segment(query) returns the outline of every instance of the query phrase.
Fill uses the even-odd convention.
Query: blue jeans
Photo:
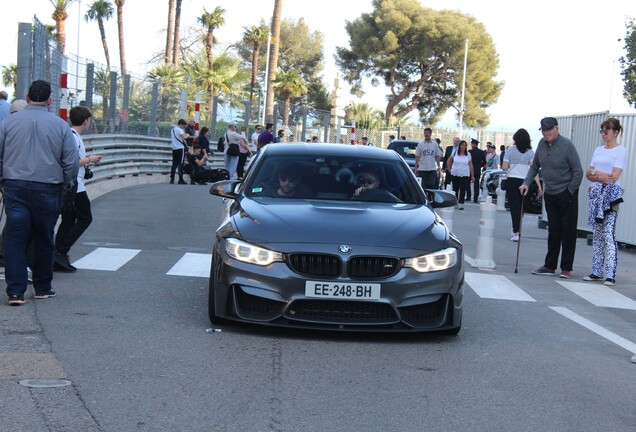
[[[27,269],[26,252],[29,241],[33,241],[34,251],[34,257],[32,270],[33,276],[33,283],[36,294],[51,290],[51,283],[53,276],[52,268],[54,256],[54,228],[61,209],[63,186],[59,185],[19,180],[5,180],[3,189],[6,214],[6,234],[4,240],[6,290],[8,295],[24,295],[27,287]]]
[[[235,175],[237,171],[239,156],[230,156],[226,154],[225,157],[225,169],[228,170],[228,171],[230,175],[230,179],[234,179]]]

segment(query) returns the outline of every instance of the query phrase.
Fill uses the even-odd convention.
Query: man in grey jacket
[[[561,278],[570,279],[572,274],[577,234],[578,204],[578,192],[583,176],[583,171],[578,153],[572,141],[560,134],[557,120],[552,117],[547,117],[541,120],[541,129],[543,137],[538,144],[536,152],[528,173],[523,183],[519,188],[522,195],[526,195],[530,184],[541,169],[544,188],[543,197],[548,218],[548,249],[545,259],[544,265],[531,272],[537,275],[554,275],[556,271],[559,255],[561,251]]]
[[[49,83],[39,80],[31,84],[27,98],[28,106],[23,110],[10,116],[0,127],[0,177],[6,209],[5,274],[10,305],[17,306],[23,304],[27,285],[26,247],[31,240],[34,246],[33,283],[36,299],[45,299],[56,296],[52,288],[54,247],[54,228],[60,212],[64,187],[77,177],[79,165],[78,151],[69,124],[49,112],[47,108],[51,103],[51,88]]]

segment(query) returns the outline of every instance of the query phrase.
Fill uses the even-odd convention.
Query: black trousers
[[[86,191],[75,193],[74,206],[62,212],[61,222],[58,228],[55,239],[55,247],[56,253],[67,255],[70,249],[90,225],[92,221],[91,203],[87,195]]]
[[[521,194],[518,188],[522,185],[524,179],[507,177],[506,184],[506,196],[510,209],[513,233],[520,233],[521,217],[521,209],[523,196]]]
[[[183,181],[183,170],[184,152],[184,148],[180,149],[172,149],[172,162],[170,178],[173,182],[175,175],[175,170],[179,176],[179,180]]]
[[[463,204],[465,201],[465,199],[468,188],[470,188],[470,176],[461,177],[459,176],[452,176],[453,188],[454,192],[455,191],[459,204]]]
[[[577,232],[578,206],[578,190],[572,195],[567,189],[557,195],[543,194],[548,220],[548,251],[545,258],[544,266],[556,270],[559,256],[561,252],[561,264],[560,266],[562,271],[572,271],[576,246]]]
[[[239,156],[237,168],[237,174],[240,179],[244,176],[244,169],[248,155],[248,153],[240,153]]]

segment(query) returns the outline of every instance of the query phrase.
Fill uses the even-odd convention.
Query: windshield
[[[255,171],[249,178],[249,184],[245,184],[245,195],[254,198],[262,197],[335,200],[352,201],[350,200],[396,203],[423,204],[423,196],[415,179],[403,164],[395,160],[366,159],[349,156],[310,156],[286,155],[284,156],[269,156],[255,167]]]

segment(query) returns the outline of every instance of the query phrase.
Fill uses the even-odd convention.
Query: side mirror
[[[235,199],[239,196],[235,191],[236,185],[240,184],[242,180],[223,180],[214,183],[210,186],[209,193],[215,195],[227,198]]]
[[[454,194],[447,191],[426,189],[425,191],[428,198],[433,208],[441,208],[452,207],[457,204],[457,199]]]

